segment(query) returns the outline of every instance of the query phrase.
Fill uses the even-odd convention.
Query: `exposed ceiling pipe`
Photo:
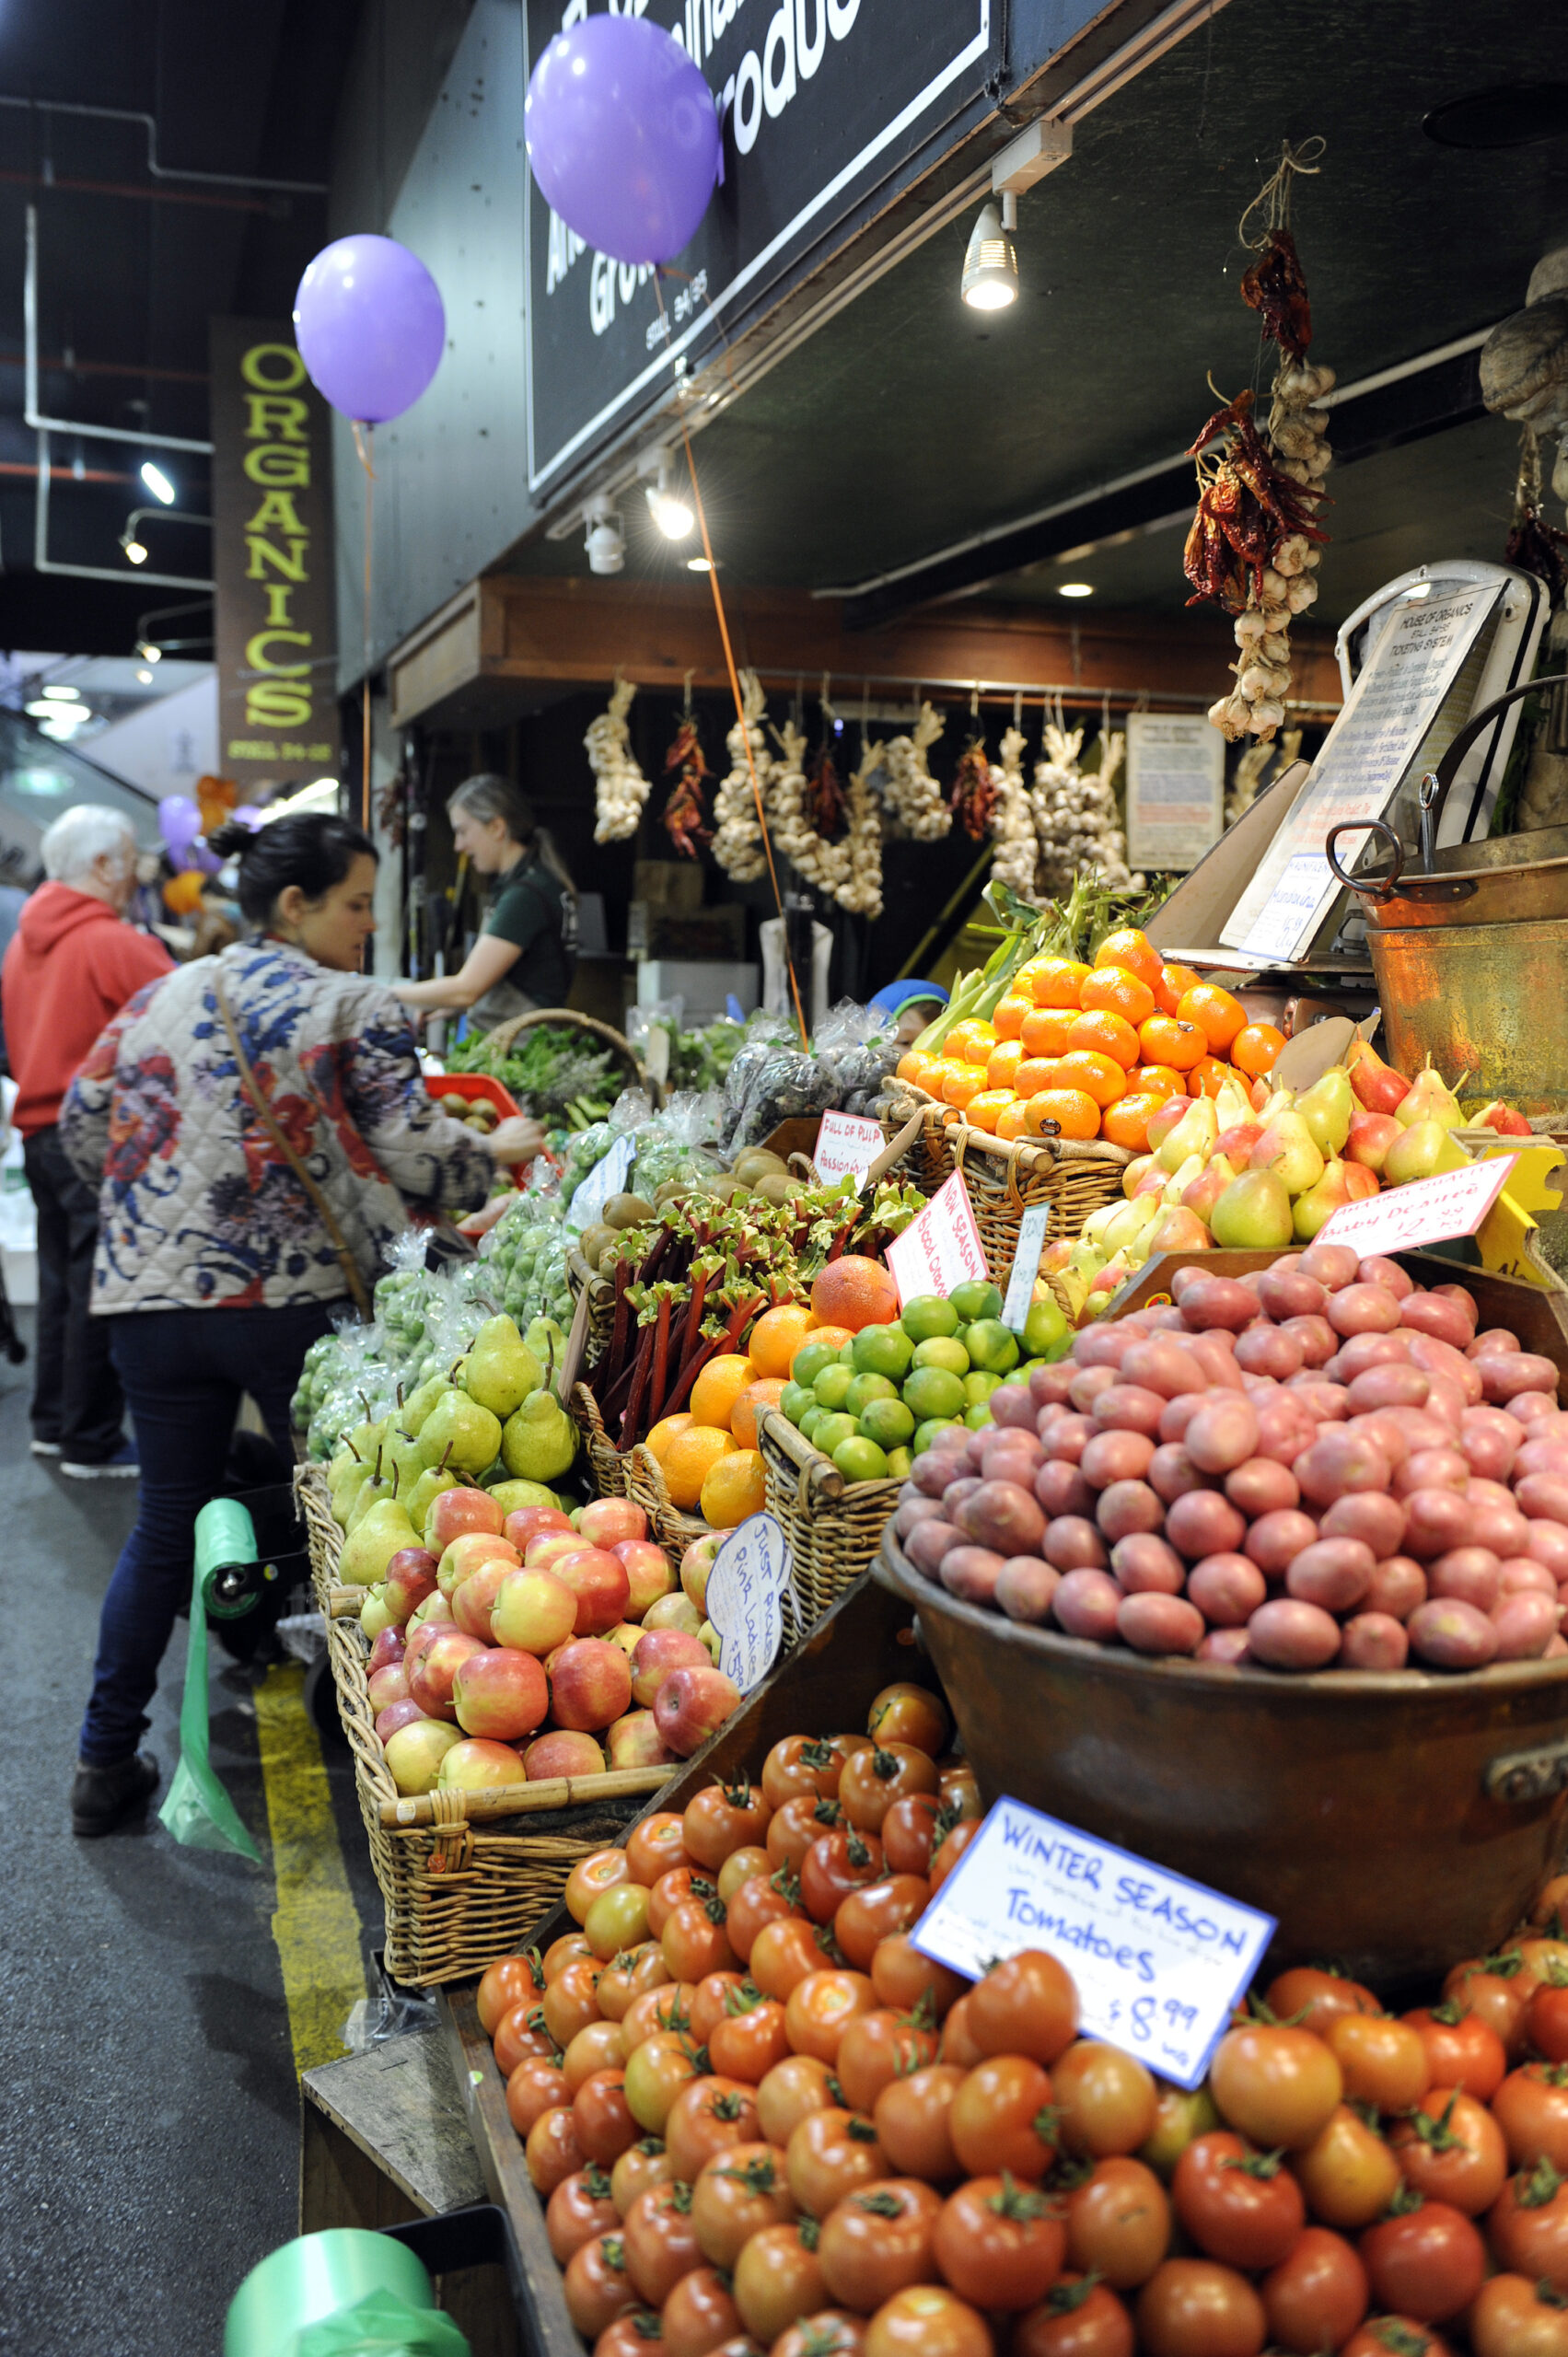
[[[38,217],[36,206],[29,203],[26,209],[26,258],[24,289],[24,423],[40,433],[60,432],[92,438],[210,455],[214,447],[210,440],[181,437],[52,417],[41,412],[39,406],[38,303]]]
[[[192,577],[71,563],[52,560],[47,553],[51,474],[48,432],[41,430],[38,436],[38,469],[34,541],[34,570],[42,573],[110,581],[122,586],[140,587],[152,584],[212,592],[216,586],[213,581]]]
[[[261,189],[275,192],[324,195],[329,192],[327,184],[265,178],[260,175],[219,173],[164,166],[157,158],[157,127],[155,116],[143,111],[74,102],[47,100],[0,93],[0,106],[26,110],[143,125],[146,135],[147,170],[155,180],[181,180],[214,186]]]

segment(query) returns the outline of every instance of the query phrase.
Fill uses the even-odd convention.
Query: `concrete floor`
[[[95,1646],[99,1604],[134,1510],[134,1485],[67,1483],[28,1453],[30,1367],[0,1367],[0,1650],[6,1698],[0,1757],[0,2349],[22,2357],[215,2357],[231,2293],[251,2264],[296,2232],[298,2103],[284,1990],[270,1921],[275,1898],[270,1867],[174,1843],[155,1817],[117,1836],[83,1842],[71,1835],[65,1800]],[[270,1849],[249,1678],[214,1643],[211,1678],[212,1758],[266,1861]],[[347,1747],[324,1745],[343,1852],[367,1948],[380,1944],[380,1910],[354,1803]],[[175,1761],[185,1641],[182,1620],[165,1662],[149,1742],[168,1778]],[[31,1312],[17,1313],[30,1341]]]

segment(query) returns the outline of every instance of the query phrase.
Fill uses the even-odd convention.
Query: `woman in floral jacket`
[[[93,1312],[112,1318],[112,1356],[133,1411],[142,1480],[138,1519],[110,1583],[71,1802],[76,1833],[109,1832],[157,1789],[157,1762],[135,1750],[178,1606],[189,1589],[196,1512],[219,1488],[241,1394],[254,1398],[276,1446],[289,1451],[289,1402],[307,1348],[367,1290],[410,1210],[473,1209],[487,1198],[496,1162],[527,1159],[542,1142],[538,1123],[506,1120],[483,1138],[437,1110],[423,1082],[410,1023],[387,990],[359,972],[364,942],[374,929],[375,848],[357,828],[332,816],[304,816],[218,833],[213,848],[239,856],[238,897],[253,935],[142,990],[101,1034],[64,1098],[59,1129],[72,1164],[100,1190]]]

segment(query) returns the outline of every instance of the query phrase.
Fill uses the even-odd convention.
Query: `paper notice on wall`
[[[1403,604],[1382,633],[1313,765],[1312,773],[1220,935],[1222,943],[1262,962],[1288,963],[1306,954],[1338,890],[1323,851],[1330,829],[1383,816],[1500,594],[1493,581]],[[1350,869],[1366,840],[1365,834],[1345,834],[1335,846],[1341,865]]]
[[[1204,716],[1132,712],[1127,716],[1127,860],[1131,867],[1162,872],[1187,871],[1196,865],[1219,838],[1223,829],[1225,741]]]

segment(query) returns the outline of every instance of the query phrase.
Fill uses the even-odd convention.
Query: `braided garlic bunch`
[[[1307,611],[1319,594],[1314,575],[1322,550],[1302,533],[1284,538],[1261,577],[1261,600],[1249,586],[1248,606],[1235,620],[1235,633],[1240,653],[1234,666],[1237,688],[1211,707],[1208,717],[1231,742],[1249,733],[1266,745],[1285,722],[1284,700],[1291,687],[1289,625],[1293,616]],[[1332,368],[1285,359],[1275,377],[1265,439],[1279,472],[1307,490],[1318,490],[1333,460],[1327,436],[1330,412],[1315,405],[1336,381]]]
[[[1037,764],[1030,802],[1041,842],[1044,894],[1060,899],[1079,874],[1095,874],[1112,890],[1134,889],[1136,882],[1126,865],[1126,840],[1121,827],[1114,782],[1126,750],[1124,732],[1101,733],[1098,772],[1085,772],[1078,763],[1085,730],[1048,724],[1043,734],[1048,758]]]
[[[595,840],[599,842],[624,840],[635,835],[650,787],[632,751],[627,716],[635,693],[634,684],[617,678],[607,710],[591,724],[583,740],[597,781]]]
[[[1002,737],[999,762],[991,765],[991,781],[996,798],[992,831],[995,847],[992,874],[1024,899],[1034,900],[1038,845],[1034,816],[1021,764],[1026,740],[1021,729],[1010,726]]]
[[[732,766],[718,788],[714,803],[715,830],[711,849],[716,861],[736,882],[755,881],[766,874],[766,863],[752,784],[752,767],[765,806],[769,800],[773,766],[762,726],[766,700],[756,672],[748,669],[741,674],[743,722],[737,722],[726,738]]]
[[[935,841],[948,835],[953,817],[940,788],[930,771],[926,753],[942,734],[946,723],[928,702],[924,702],[912,733],[897,737],[889,743],[879,772],[884,797],[896,828],[917,841]]]

